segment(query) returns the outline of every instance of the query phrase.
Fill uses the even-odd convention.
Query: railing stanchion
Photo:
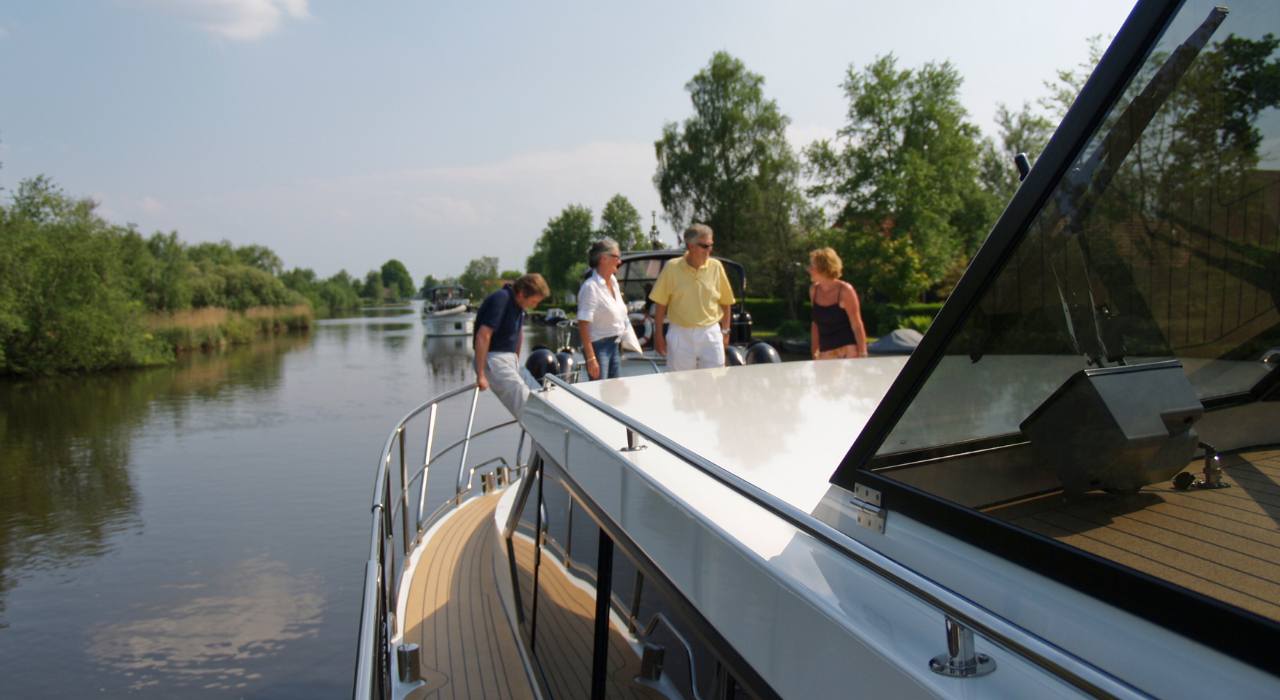
[[[429,410],[426,441],[423,464],[423,474],[419,501],[416,516],[415,530],[421,530],[425,506],[425,501],[433,443],[437,411],[437,404],[433,403]]]
[[[406,556],[409,554],[412,541],[416,538],[410,536],[409,523],[409,499],[407,466],[405,457],[406,449],[406,442],[405,427],[401,426],[397,431],[398,435],[400,464],[401,492],[402,536],[404,552]]]
[[[458,505],[461,505],[463,490],[463,483],[466,472],[465,466],[471,437],[474,424],[475,416],[479,393],[478,385],[474,390],[467,427],[465,442],[463,443],[461,460],[458,475],[456,489],[456,497]]]

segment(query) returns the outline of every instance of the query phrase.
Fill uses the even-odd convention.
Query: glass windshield
[[[1199,400],[1248,392],[1273,366],[1266,360],[1280,349],[1280,121],[1280,42],[1271,33],[1280,28],[1280,3],[1267,0],[1216,10],[1212,2],[1188,2],[1032,222],[1018,246],[948,346],[943,357],[878,452],[879,456],[1019,433],[1019,424],[1079,369],[1179,359]]]

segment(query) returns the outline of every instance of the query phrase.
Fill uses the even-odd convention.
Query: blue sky
[[[0,186],[12,191],[22,179],[45,173],[71,194],[95,198],[109,221],[136,224],[144,233],[177,230],[182,240],[263,244],[278,252],[287,267],[310,267],[323,277],[344,269],[358,276],[395,257],[417,278],[459,274],[471,258],[497,256],[503,269],[520,269],[545,224],[571,203],[599,210],[612,195],[622,193],[646,215],[661,207],[651,181],[655,166],[653,146],[665,122],[685,120],[692,112],[684,86],[717,50],[726,50],[765,78],[765,91],[792,120],[790,139],[799,148],[844,126],[847,104],[839,86],[847,70],[893,51],[903,68],[949,59],[966,80],[961,94],[974,122],[990,135],[997,101],[1015,107],[1045,95],[1044,81],[1086,59],[1089,36],[1116,33],[1131,7],[1124,2],[945,2],[648,2],[466,3],[296,0],[14,0],[0,10]],[[658,218],[668,244],[676,238]]]

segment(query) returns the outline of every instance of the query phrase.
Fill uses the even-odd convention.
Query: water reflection
[[[54,377],[28,381],[0,380],[0,548],[0,627],[8,626],[4,615],[8,593],[19,580],[36,572],[72,569],[115,550],[118,533],[141,533],[140,498],[129,467],[133,444],[144,424],[166,424],[184,430],[193,403],[216,403],[275,392],[281,380],[282,355],[310,343],[306,336],[279,339],[251,346],[186,357],[176,366],[153,370],[84,377]],[[237,419],[259,425],[263,414],[240,415]],[[202,423],[197,429],[219,428]]]
[[[179,590],[172,601],[163,601],[135,614],[137,618],[125,623],[99,623],[90,630],[89,658],[127,676],[130,691],[157,685],[174,692],[181,689],[230,690],[242,688],[261,676],[256,666],[280,652],[288,641],[316,635],[324,599],[318,591],[319,577],[291,573],[286,565],[261,556],[235,563],[217,574],[209,582],[171,588],[198,589],[204,594],[192,597],[189,590]]]
[[[452,379],[458,384],[466,384],[474,379],[474,350],[471,336],[424,336],[422,343],[423,358],[434,377]]]
[[[416,325],[408,323],[388,323],[383,325],[369,326],[369,332],[375,334],[387,348],[397,354],[404,352],[410,347],[410,341],[415,337]]]

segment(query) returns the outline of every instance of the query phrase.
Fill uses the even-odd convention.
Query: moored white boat
[[[1266,33],[1279,30],[1273,4],[1142,1],[1136,8],[925,337],[911,356],[743,366],[573,384],[551,376],[530,398],[520,421],[462,442],[443,476],[428,430],[391,433],[379,464],[355,697],[653,697],[1132,698],[1275,698],[1280,694],[1280,388],[1275,349],[1280,346],[1280,176],[1265,151],[1226,153],[1222,133],[1247,126],[1266,144],[1280,142],[1275,104],[1254,111],[1223,99],[1258,62],[1232,59],[1271,46]],[[431,518],[418,492],[425,462],[451,499]],[[425,406],[414,413],[434,431],[436,413]],[[478,454],[481,442],[503,458]]]
[[[469,290],[457,285],[443,285],[426,290],[421,314],[426,333],[431,336],[474,335],[475,313],[470,301]]]

